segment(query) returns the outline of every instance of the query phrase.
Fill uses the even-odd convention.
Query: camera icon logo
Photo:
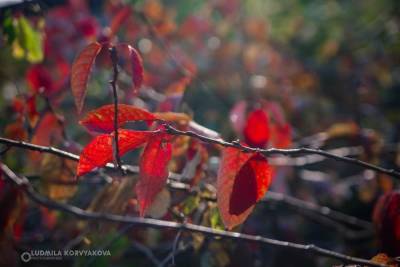
[[[29,252],[25,252],[20,255],[22,256],[20,256],[22,261],[25,262],[29,262],[31,260],[31,256]]]

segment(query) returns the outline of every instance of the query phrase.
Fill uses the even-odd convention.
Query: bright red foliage
[[[96,137],[84,148],[80,156],[79,163],[77,169],[77,176],[81,176],[89,172],[98,167],[102,167],[113,160],[113,146],[114,134],[104,134]],[[136,131],[119,129],[118,131],[118,135],[119,155],[121,156],[129,151],[134,149],[145,143],[154,133],[149,131]]]
[[[264,110],[260,109],[256,109],[249,114],[247,118],[246,124],[244,128],[244,135],[246,143],[253,147],[257,147],[262,148],[268,143],[270,136],[270,132],[269,119],[267,115]]]
[[[217,197],[218,205],[223,222],[228,229],[232,229],[233,227],[242,223],[246,219],[253,209],[256,202],[260,200],[267,190],[271,181],[271,169],[266,159],[261,155],[257,153],[246,153],[234,148],[225,148],[222,157],[218,174],[217,187]]]
[[[87,114],[84,119],[81,120],[80,123],[85,126],[88,130],[98,132],[104,132],[108,133],[114,131],[114,105],[106,105],[99,108],[88,113]],[[118,104],[118,127],[120,127],[129,121],[152,121],[156,120],[155,115],[143,109],[138,108],[133,106],[122,104]]]
[[[160,133],[150,140],[146,146],[140,161],[140,178],[136,185],[136,192],[140,208],[140,216],[144,216],[147,209],[154,200],[156,196],[162,189],[165,184],[168,177],[168,164],[172,155],[172,145],[168,142],[166,134]]]
[[[100,51],[102,47],[102,45],[96,42],[91,44],[82,50],[73,63],[71,73],[71,85],[72,93],[75,99],[75,103],[77,107],[78,113],[81,113],[83,107],[84,101],[86,95],[87,85],[88,80],[90,71],[96,57]]]

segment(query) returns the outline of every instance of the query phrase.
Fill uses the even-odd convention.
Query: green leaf
[[[25,57],[29,62],[33,63],[37,63],[43,60],[43,38],[41,32],[35,30],[24,16],[20,16],[16,21],[16,38],[13,44],[13,53],[15,57]]]
[[[210,221],[210,225],[213,229],[224,230],[225,228],[221,217],[219,211],[217,207],[213,208],[210,209],[210,213],[209,217]]]
[[[197,196],[190,196],[184,201],[182,211],[185,215],[190,215],[196,209],[197,209],[200,202],[200,197],[196,195]]]

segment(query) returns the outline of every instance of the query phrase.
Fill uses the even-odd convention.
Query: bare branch
[[[345,162],[378,172],[386,174],[396,178],[400,178],[400,172],[393,169],[386,169],[354,158],[346,157],[339,156],[319,149],[303,148],[283,149],[272,148],[266,149],[262,149],[250,147],[244,145],[237,142],[228,142],[221,139],[216,139],[201,135],[196,133],[192,131],[183,131],[179,130],[168,124],[165,124],[166,130],[169,134],[174,135],[182,135],[192,137],[197,139],[206,143],[220,145],[226,147],[233,147],[241,150],[245,152],[255,152],[262,153],[264,156],[269,157],[275,155],[293,156],[305,154],[309,154],[320,155],[324,157],[333,159],[339,161]]]
[[[269,191],[263,199],[262,201],[274,201],[281,202],[286,204],[297,208],[300,210],[305,210],[312,211],[321,215],[327,216],[335,220],[349,225],[366,228],[367,229],[372,229],[372,225],[369,221],[362,220],[356,217],[352,216],[333,210],[330,208],[325,206],[321,206],[310,202],[305,201],[289,196],[280,193]]]
[[[161,264],[161,263],[156,257],[152,251],[147,247],[138,242],[135,241],[132,243],[133,247],[134,247],[145,255],[154,265],[155,266],[160,266]]]
[[[343,213],[335,211],[330,208],[325,206],[321,206],[279,193],[269,191],[262,201],[271,201],[282,202],[299,210],[308,210],[333,219],[334,220],[358,227],[369,229],[372,229],[371,223]],[[37,145],[31,143],[4,138],[0,137],[0,143],[6,144],[9,147],[15,147],[46,153],[53,154],[70,160],[79,161],[79,156],[56,148]],[[190,191],[193,189],[189,185],[181,182],[179,182],[182,178],[180,174],[170,172],[169,175],[168,185],[171,189]],[[123,165],[121,166],[124,172],[131,174],[135,174],[139,173],[139,166]],[[106,169],[115,170],[115,166],[109,162],[106,166]],[[77,180],[72,182],[65,182],[62,184],[76,184]],[[215,201],[215,197],[208,200]]]
[[[207,236],[216,237],[220,237],[237,240],[241,240],[279,247],[307,252],[326,257],[334,258],[346,263],[350,263],[361,264],[371,266],[387,266],[387,265],[376,263],[365,259],[353,257],[316,246],[312,244],[302,244],[277,240],[265,237],[215,229],[208,227],[187,223],[182,223],[146,218],[126,216],[104,213],[93,212],[82,209],[78,207],[63,203],[56,202],[37,193],[27,178],[18,176],[5,165],[0,162],[0,167],[7,179],[23,189],[31,200],[43,206],[65,212],[73,215],[80,219],[87,220],[100,220],[119,223],[132,224],[138,226],[166,229],[166,228],[190,232],[195,232],[203,234]]]

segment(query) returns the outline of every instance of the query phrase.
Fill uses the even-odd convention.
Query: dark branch
[[[266,195],[262,201],[274,201],[281,202],[294,207],[298,208],[299,210],[303,210],[312,211],[316,213],[346,224],[372,230],[372,225],[370,222],[333,210],[330,208],[325,206],[321,206],[310,202],[305,201],[289,196],[280,193],[269,191]]]
[[[386,265],[373,262],[369,260],[353,257],[316,246],[312,244],[302,244],[272,239],[265,237],[213,229],[208,227],[187,223],[183,223],[145,218],[126,216],[104,213],[92,212],[84,210],[78,207],[63,203],[56,202],[38,194],[29,182],[27,178],[18,176],[5,165],[0,162],[0,167],[7,179],[23,189],[31,200],[45,207],[65,212],[73,215],[80,219],[87,220],[100,220],[119,223],[132,224],[139,226],[166,229],[164,228],[174,229],[189,232],[195,232],[214,237],[221,237],[229,239],[250,241],[266,245],[270,245],[279,247],[313,253],[314,254],[337,259],[343,262],[348,263],[360,264],[372,266],[386,266]]]
[[[309,210],[321,215],[332,218],[334,220],[358,227],[369,229],[371,229],[371,223],[366,221],[361,220],[355,217],[335,211],[325,206],[321,206],[275,192],[268,192],[264,199],[261,201],[271,201],[282,202],[290,206],[292,206],[300,210]],[[37,145],[31,143],[4,138],[0,137],[0,142],[8,146],[6,147],[16,147],[55,155],[75,161],[79,161],[79,156],[56,148]],[[170,172],[169,175],[168,186],[173,189],[178,190],[183,190],[188,191],[192,190],[189,184],[179,182],[182,178],[182,175]],[[122,165],[124,172],[131,174],[136,174],[140,172],[138,166]],[[109,162],[106,166],[106,169],[115,170],[115,166]],[[67,184],[76,184],[76,181],[75,181]],[[209,200],[215,201],[215,197]]]
[[[386,174],[396,178],[400,178],[400,173],[393,169],[387,169],[353,158],[340,156],[318,149],[305,148],[283,149],[272,148],[266,149],[262,149],[249,147],[239,143],[240,142],[228,142],[221,139],[216,139],[201,135],[196,133],[192,131],[183,131],[179,130],[168,124],[165,124],[167,132],[172,135],[182,135],[192,137],[202,141],[206,143],[220,145],[226,147],[231,147],[239,149],[245,152],[257,152],[262,154],[267,157],[275,155],[293,156],[306,154],[310,154],[319,155],[324,157],[333,159],[339,161],[345,162],[378,172]]]
[[[117,87],[118,73],[119,75],[118,68],[118,61],[117,52],[115,46],[112,46],[109,50],[113,68],[113,76],[111,81],[110,82],[113,91],[114,109],[114,135],[115,157],[117,168],[121,170],[122,173],[123,171],[121,161],[119,154],[118,133],[118,96]]]

